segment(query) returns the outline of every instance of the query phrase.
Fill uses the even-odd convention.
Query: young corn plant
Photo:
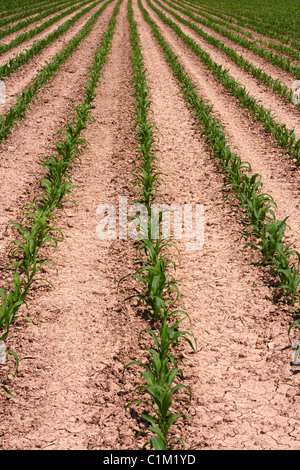
[[[88,7],[81,10],[74,16],[56,29],[46,37],[39,40],[35,41],[31,47],[9,59],[9,60],[0,66],[0,80],[11,75],[13,73],[18,70],[19,67],[28,63],[34,56],[38,54],[58,38],[69,30],[71,26],[75,24],[80,18],[94,8],[97,4],[102,2],[104,0],[98,0],[92,3],[89,1],[72,8],[66,13],[62,13],[61,17],[65,16],[75,11],[80,8],[85,4],[90,4]],[[0,51],[0,55],[17,46],[17,38],[8,44],[0,45]],[[52,18],[49,23],[44,29],[52,24]],[[3,48],[2,46],[5,46],[5,52]],[[30,39],[26,37],[24,40]],[[61,18],[57,18],[58,21]]]
[[[195,21],[202,24],[212,30],[229,39],[233,42],[253,52],[257,55],[265,59],[274,65],[291,74],[296,78],[300,78],[300,67],[292,62],[287,58],[273,52],[269,51],[264,48],[259,46],[254,42],[246,38],[240,37],[227,29],[217,25],[214,21],[209,21],[197,15],[193,15]]]
[[[264,35],[277,40],[284,44],[289,44],[296,49],[300,50],[299,38],[299,34],[295,35],[293,31],[290,28],[291,25],[289,21],[289,28],[288,33],[280,28],[280,24],[277,20],[267,27],[266,18],[262,21],[255,15],[250,18],[245,16],[245,11],[241,14],[237,14],[236,10],[230,12],[230,16],[229,17],[228,4],[226,4],[226,15],[224,15],[225,12],[214,8],[201,5],[192,1],[181,1],[176,3],[182,4],[187,8],[198,13],[202,14],[203,10],[225,20],[229,23],[245,27],[246,26],[253,31],[256,31]],[[294,40],[293,38],[298,39],[299,40]]]
[[[60,11],[75,3],[80,3],[78,2],[74,2],[74,0],[72,0],[61,5],[50,8],[49,9],[45,8],[43,10],[40,14],[36,16],[30,17],[26,20],[17,22],[13,24],[7,28],[4,29],[4,28],[0,30],[0,39],[4,38],[6,36],[23,29],[36,22],[48,17],[48,16]]]
[[[152,400],[153,405],[147,401],[139,399],[133,401],[127,404],[126,408],[135,403],[141,403],[149,406],[154,414],[142,414],[142,417],[152,425],[147,429],[156,435],[144,444],[143,448],[149,446],[157,450],[163,450],[172,448],[171,443],[175,440],[181,443],[184,448],[184,443],[182,439],[174,435],[169,438],[169,432],[170,428],[179,418],[188,419],[187,416],[181,413],[175,413],[171,411],[172,401],[172,397],[175,392],[181,389],[186,389],[189,393],[189,398],[191,401],[191,392],[189,388],[183,384],[173,385],[176,378],[184,379],[182,370],[178,368],[176,359],[170,351],[170,346],[177,345],[180,338],[185,339],[194,350],[194,346],[187,336],[193,336],[188,332],[182,332],[178,331],[178,327],[183,318],[170,327],[167,324],[167,314],[162,319],[158,336],[154,331],[150,329],[143,330],[150,334],[154,342],[154,348],[150,348],[148,352],[149,361],[149,365],[138,361],[134,361],[128,364],[125,369],[133,365],[138,365],[144,369],[140,376],[145,380],[146,384],[138,387],[137,390],[142,394],[148,394]]]
[[[5,13],[2,12],[0,15],[0,27],[6,26],[8,24],[14,23],[24,18],[28,18],[29,16],[37,14],[43,12],[41,11],[45,11],[46,7],[43,3],[44,2],[40,2],[38,7],[34,6],[31,9],[29,6],[25,6],[24,10],[22,11],[17,12],[15,11],[10,13],[8,18],[6,17]],[[64,3],[66,2],[54,2],[53,1],[52,6],[53,7],[57,5],[57,3]]]

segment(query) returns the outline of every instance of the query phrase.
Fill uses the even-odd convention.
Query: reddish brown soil
[[[5,15],[1,16],[1,20],[5,18],[6,19],[11,18],[21,13],[23,14],[25,13],[24,8],[17,8],[9,11],[3,9],[0,13]],[[61,3],[65,3],[63,2],[59,2],[55,0],[51,0],[51,2],[47,2],[43,1],[44,2],[39,2],[36,6],[36,8],[44,6],[47,10],[48,9],[57,5],[57,6]],[[28,15],[26,18],[38,16],[37,15],[40,13],[36,13],[32,15]],[[16,20],[13,22],[17,22],[22,20]],[[2,28],[6,28],[8,26],[2,26]],[[23,21],[25,18],[22,19]]]
[[[39,13],[34,13],[36,14],[26,16],[26,18],[24,18],[21,20],[16,19],[18,20],[11,21],[12,22],[6,25],[2,26],[1,26],[0,30],[2,30],[8,28],[8,27],[17,23],[20,21],[24,21],[26,19],[33,18],[39,15]],[[16,13],[5,16],[5,20],[6,18],[7,20],[10,16],[11,20],[12,20],[12,17],[18,14],[18,12]],[[4,19],[4,17],[2,18],[1,16],[1,20]]]
[[[56,291],[41,289],[32,295],[30,302],[30,316],[33,323],[15,327],[9,343],[20,353],[21,366],[17,381],[13,385],[18,401],[6,399],[0,434],[2,448],[85,449],[89,446],[105,448],[124,447],[130,448],[133,443],[135,421],[123,411],[126,403],[121,392],[126,394],[132,388],[132,373],[128,373],[124,385],[121,374],[124,365],[139,354],[137,343],[138,332],[142,325],[129,305],[121,303],[127,293],[123,288],[117,293],[117,283],[120,278],[133,270],[132,261],[135,256],[131,242],[102,241],[97,238],[96,231],[97,222],[96,211],[99,204],[109,202],[115,205],[120,195],[128,195],[134,154],[131,127],[131,99],[129,56],[129,44],[125,2],[121,11],[110,57],[95,104],[94,116],[95,122],[84,135],[90,144],[82,156],[82,165],[74,170],[74,184],[81,186],[75,193],[78,208],[70,207],[58,226],[64,231],[65,240],[52,257],[59,271],[59,277],[52,276]],[[30,386],[26,382],[30,376]]]
[[[258,45],[262,46],[274,52],[274,49],[272,49],[266,46],[266,44],[262,44],[259,40],[276,43],[277,44],[283,44],[282,41],[272,38],[253,30],[243,26],[239,25],[237,25],[239,29],[245,32],[250,32],[252,35],[253,39],[249,38],[246,36],[247,39],[256,41]],[[227,29],[235,34],[240,37],[245,38],[245,35],[242,34],[230,29],[223,25],[219,25],[222,27],[226,29]],[[225,21],[212,13],[208,11],[204,13],[208,13],[211,17],[216,19],[218,21]],[[293,45],[284,44],[284,46],[288,46],[288,47],[297,51],[299,51],[292,46]],[[194,13],[203,18],[203,14],[201,14],[201,10],[199,10],[199,13],[195,12],[192,13]],[[183,3],[183,8],[187,8],[188,9],[191,5]],[[228,22],[228,26],[232,25]],[[236,20],[233,21],[236,23]],[[192,8],[194,8],[193,5]]]
[[[6,87],[7,99],[5,105],[0,106],[0,112],[5,113],[7,108],[16,102],[14,95],[16,94],[20,94],[25,87],[29,84],[39,70],[45,65],[45,61],[49,62],[52,58],[64,48],[69,41],[79,33],[89,19],[102,5],[99,5],[86,14],[75,23],[69,30],[50,45],[39,54],[33,57],[31,61],[21,67],[4,80]],[[108,7],[108,11],[112,10],[110,4]],[[97,24],[99,24],[101,20],[97,20]],[[22,51],[21,46],[20,47],[18,52]],[[97,46],[93,41],[94,47]],[[98,33],[101,34],[101,29]],[[35,38],[40,40],[40,37]]]
[[[192,320],[189,330],[194,332],[198,345],[197,355],[186,350],[185,372],[187,381],[193,390],[193,402],[188,411],[193,416],[192,422],[181,430],[190,446],[202,440],[207,448],[224,449],[244,448],[242,449],[300,448],[296,433],[295,398],[300,379],[290,373],[290,350],[283,350],[287,344],[286,327],[288,317],[270,302],[271,290],[266,286],[259,270],[251,265],[250,253],[245,253],[239,243],[241,228],[233,218],[231,208],[224,205],[219,187],[223,182],[214,172],[214,168],[195,132],[189,113],[178,95],[178,89],[162,56],[141,16],[138,14],[144,54],[153,100],[154,119],[163,136],[159,148],[162,172],[166,173],[164,195],[168,202],[178,202],[201,203],[205,205],[205,244],[202,251],[187,252],[183,243],[179,244],[181,261],[177,276],[181,283],[185,307]],[[274,343],[274,350],[268,350],[268,343]],[[178,115],[181,123],[178,127]]]
[[[239,24],[237,24],[238,20],[229,15],[229,16],[224,13],[224,12],[220,11],[221,14],[227,16],[227,18],[223,19],[222,17],[221,20],[227,21],[231,23],[231,20],[233,25],[236,25],[241,29],[252,33],[253,37],[263,39],[263,40],[275,42],[279,44],[282,44],[282,42],[271,37],[264,35],[253,30]],[[211,16],[216,18],[220,20],[220,18],[214,15],[214,13],[207,8],[202,9]],[[287,41],[291,38],[287,35],[282,34],[281,36],[287,40]],[[291,44],[288,46],[292,48]],[[187,2],[185,6],[188,6]],[[250,19],[248,18],[244,17],[246,18],[244,19]],[[201,16],[201,14],[198,15]],[[186,2],[181,2],[184,3]]]
[[[80,186],[72,196],[78,206],[66,204],[65,210],[58,213],[57,226],[63,231],[65,239],[56,250],[48,250],[48,255],[58,268],[58,277],[50,268],[47,277],[55,286],[55,291],[38,283],[28,297],[29,313],[22,307],[20,314],[29,314],[30,323],[21,319],[13,325],[7,343],[20,356],[20,371],[13,380],[8,374],[13,362],[0,368],[0,379],[18,396],[17,400],[1,394],[0,421],[0,449],[140,449],[146,437],[134,440],[135,433],[145,428],[139,417],[140,408],[134,406],[125,413],[125,405],[137,396],[131,392],[139,382],[139,370],[133,367],[122,377],[122,369],[129,361],[141,359],[142,351],[138,339],[139,330],[150,326],[133,300],[124,304],[123,299],[134,292],[134,280],[127,280],[117,289],[118,279],[134,271],[135,253],[132,240],[98,240],[96,209],[102,202],[117,205],[119,196],[133,197],[132,173],[135,148],[132,126],[133,106],[127,4],[124,0],[120,10],[111,52],[98,88],[93,113],[95,119],[83,133],[88,143],[73,171],[73,183]],[[176,409],[189,415],[192,420],[176,425],[176,434],[182,436],[189,447],[201,441],[203,449],[299,449],[299,376],[297,367],[291,365],[292,350],[288,346],[287,330],[291,317],[284,305],[272,302],[272,290],[268,272],[254,265],[251,250],[244,250],[240,239],[242,228],[232,206],[223,200],[222,178],[207,153],[179,90],[178,86],[134,0],[133,7],[138,26],[152,100],[153,120],[160,133],[157,151],[165,182],[159,190],[167,202],[205,204],[205,242],[202,251],[187,251],[183,240],[176,242],[181,256],[176,275],[191,322],[185,321],[185,328],[193,332],[198,345],[196,354],[182,343],[185,381],[194,394],[190,405],[184,392],[176,397]],[[1,148],[3,193],[0,197],[1,225],[20,218],[22,204],[29,202],[37,192],[36,181],[40,172],[39,157],[46,155],[56,133],[80,98],[79,91],[89,64],[112,10],[113,5],[108,8],[84,43],[45,89],[19,126]],[[278,216],[291,215],[292,238],[299,249],[300,241],[297,231],[300,221],[295,202],[298,192],[298,175],[286,157],[209,74],[167,27],[163,26],[163,34],[197,84],[199,95],[210,100],[236,151],[263,175],[264,190],[272,193],[278,204]],[[3,261],[12,234],[0,240]],[[147,9],[160,27],[162,23]],[[7,285],[3,275],[1,284]]]

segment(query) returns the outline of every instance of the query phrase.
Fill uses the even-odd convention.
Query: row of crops
[[[298,163],[300,160],[300,139],[297,140],[293,129],[288,129],[285,124],[280,124],[276,123],[272,116],[272,110],[265,109],[263,105],[259,104],[257,99],[249,95],[244,87],[239,84],[228,72],[227,70],[212,60],[209,54],[202,49],[196,42],[182,31],[180,27],[169,18],[166,17],[162,11],[155,7],[154,3],[148,2],[151,7],[167,25],[171,27],[185,43],[200,59],[204,65],[219,81],[231,94],[239,100],[241,106],[249,110],[254,120],[258,121],[264,128],[269,133],[274,137],[280,147],[288,151],[290,158],[294,159]],[[189,21],[181,20],[179,20],[189,26]],[[161,6],[163,5],[157,1],[157,2]],[[177,14],[177,19],[180,18]]]
[[[178,7],[178,3],[164,2],[156,2],[160,9],[153,4],[151,6],[164,20],[170,26],[177,31],[185,42],[201,60],[208,70],[212,72],[231,94],[239,100],[242,106],[250,111],[253,119],[261,123],[265,130],[275,138],[279,146],[287,151],[289,155],[297,164],[300,158],[299,147],[299,141],[296,137],[293,129],[289,129],[285,124],[278,123],[274,117],[272,111],[261,105],[255,97],[249,95],[244,87],[238,84],[223,67],[213,61],[207,53],[191,38],[183,33],[178,25],[164,15],[161,9],[172,15],[176,20],[192,29],[201,37],[223,52],[233,61],[256,79],[286,100],[299,108],[300,104],[293,99],[293,90],[285,85],[277,78],[273,78],[260,67],[256,67],[244,58],[242,54],[237,54],[232,47],[226,46],[223,42],[208,34],[194,23],[203,21],[189,10]],[[0,66],[0,79],[7,77],[21,66],[27,63],[35,56],[66,32],[77,20],[96,6],[98,2],[95,2],[82,10],[46,37],[35,42],[32,46]],[[20,36],[7,44],[0,45],[0,52],[2,47],[4,52],[19,44]],[[85,2],[79,6],[74,6],[62,15],[70,13],[90,2]],[[174,11],[177,10],[190,17],[192,21],[186,20]],[[31,37],[35,29],[25,33],[26,38]],[[292,65],[288,60],[285,68],[291,69]],[[57,17],[48,20],[52,23]],[[47,26],[42,25],[39,29]],[[207,26],[211,26],[210,22]]]
[[[47,62],[39,71],[26,89],[24,89],[20,95],[16,95],[17,103],[11,107],[8,113],[0,117],[0,142],[7,137],[13,127],[25,114],[26,110],[39,91],[56,73],[60,68],[92,30],[94,25],[98,18],[107,6],[113,0],[109,0],[91,16],[79,33],[58,53],[52,58],[51,62]]]
[[[291,35],[280,45],[270,42],[262,45],[276,49],[276,54],[258,45],[250,33],[244,34],[240,28],[237,14],[235,23],[209,4],[200,6],[192,1],[138,0],[137,4],[177,82],[181,95],[186,102],[200,134],[219,171],[223,176],[226,195],[235,204],[244,228],[242,235],[246,240],[246,246],[260,254],[260,265],[269,268],[276,281],[274,299],[284,299],[291,308],[298,309],[300,299],[299,253],[286,243],[287,218],[279,221],[276,215],[276,201],[263,191],[262,176],[253,172],[250,164],[233,152],[221,122],[215,115],[212,106],[203,99],[176,54],[165,39],[164,32],[152,18],[154,12],[166,28],[170,28],[202,64],[242,107],[249,111],[251,118],[273,137],[275,144],[286,152],[297,166],[300,162],[300,141],[293,130],[275,120],[272,111],[267,109],[238,82],[188,35],[184,33],[178,23],[188,26],[203,39],[224,53],[239,66],[288,102],[294,104],[291,89],[247,60],[220,40],[202,30],[201,24],[249,50],[299,79],[300,67],[292,61],[299,58],[296,45],[297,34]],[[147,423],[150,437],[143,446],[161,450],[170,449],[176,446],[185,446],[183,439],[173,431],[178,419],[189,419],[178,408],[176,400],[179,391],[185,391],[191,400],[191,391],[185,384],[179,351],[183,341],[195,351],[196,345],[192,332],[181,329],[183,321],[189,320],[188,314],[179,307],[181,296],[176,279],[176,264],[172,255],[173,242],[163,238],[160,229],[158,239],[150,238],[153,231],[151,212],[152,206],[160,196],[159,190],[162,180],[155,147],[157,130],[151,120],[151,91],[148,86],[137,24],[134,18],[132,0],[128,0],[128,22],[130,30],[132,70],[135,105],[134,119],[137,150],[134,171],[137,204],[143,204],[147,209],[148,217],[146,225],[140,218],[140,230],[147,236],[136,241],[138,270],[128,275],[140,284],[139,292],[128,296],[126,300],[137,299],[142,306],[151,326],[140,331],[140,339],[146,337],[149,345],[141,354],[146,360],[137,359],[124,366],[124,371],[135,366],[141,368],[141,383],[135,391],[139,396],[128,403],[126,409],[135,405],[143,407],[142,417]],[[51,284],[42,274],[51,261],[45,258],[44,251],[48,246],[56,247],[64,235],[55,225],[57,209],[62,209],[66,197],[72,193],[72,168],[75,160],[79,158],[84,140],[83,131],[92,117],[93,102],[102,72],[110,51],[122,0],[118,0],[115,6],[107,28],[103,35],[86,79],[82,94],[81,104],[74,109],[68,124],[62,131],[62,139],[54,143],[55,152],[40,160],[47,172],[39,183],[39,191],[32,203],[25,207],[22,220],[11,224],[15,238],[9,245],[7,270],[12,273],[12,283],[8,289],[0,289],[0,340],[6,340],[20,308],[26,301],[29,292],[38,280]],[[113,1],[98,0],[79,2],[28,2],[20,7],[19,2],[2,3],[7,15],[3,11],[0,21],[0,39],[51,15],[57,15],[19,36],[9,43],[0,45],[0,55],[32,38],[67,15],[76,14],[51,33],[0,67],[0,79],[8,77],[60,37],[84,15],[96,9],[79,32],[48,62],[38,72],[32,81],[16,98],[16,102],[5,115],[0,116],[0,144],[12,133],[15,125],[25,117],[28,109],[41,90],[55,75],[94,28],[98,18]],[[290,329],[300,323],[296,315]],[[159,216],[156,222],[159,229],[162,220]],[[2,391],[12,394],[3,384]],[[255,31],[259,28],[252,17]],[[10,351],[18,362],[17,355]]]
[[[273,49],[294,59],[299,59],[299,52],[298,54],[299,47],[298,43],[295,41],[289,46],[284,45],[279,42],[274,42],[270,40],[261,40],[256,42],[251,32],[247,31],[242,31],[239,27],[237,32],[237,28],[223,21],[218,21],[212,16],[202,12],[193,4],[183,2],[176,2],[183,7],[188,9],[192,12],[197,14],[199,22],[225,37],[229,39],[236,44],[244,47],[273,64],[278,66],[284,70],[297,74],[298,74],[297,68],[296,66],[295,70],[289,58],[284,59],[281,55],[279,55],[273,52],[269,52],[267,48]],[[258,45],[260,43],[268,47],[266,48],[262,47]]]
[[[169,253],[172,244],[170,239],[163,239],[159,225],[159,217],[155,220],[151,217],[152,206],[159,197],[159,185],[161,181],[161,174],[155,151],[155,131],[150,119],[151,107],[151,101],[136,24],[134,20],[131,0],[128,1],[128,17],[130,25],[136,107],[135,111],[136,137],[138,147],[136,163],[134,171],[137,194],[136,204],[142,204],[147,208],[148,220],[147,224],[140,219],[141,238],[137,243],[139,258],[140,267],[132,277],[140,282],[140,291],[127,299],[135,298],[144,305],[144,312],[156,326],[141,331],[140,336],[145,333],[149,335],[153,343],[147,350],[147,362],[135,361],[127,364],[126,369],[136,364],[142,368],[141,376],[145,383],[137,388],[138,392],[143,395],[147,394],[147,398],[137,399],[127,404],[126,409],[136,403],[141,403],[150,408],[151,414],[142,413],[142,417],[151,425],[147,428],[155,436],[145,443],[144,448],[148,445],[156,450],[164,450],[172,448],[172,442],[177,441],[184,447],[182,438],[172,433],[172,427],[179,418],[188,419],[184,414],[174,411],[172,407],[173,395],[181,389],[185,389],[191,395],[189,388],[182,383],[184,379],[183,372],[180,367],[177,349],[180,340],[184,340],[195,350],[192,340],[193,335],[189,332],[180,329],[181,323],[188,317],[187,313],[174,307],[181,297],[174,273],[176,265]],[[153,223],[157,225],[159,235],[157,239],[152,239]]]
[[[67,8],[75,2],[70,1],[69,2],[55,6],[45,10],[45,8],[42,9],[42,13],[36,16],[30,17],[27,19],[13,24],[5,28],[2,28],[0,32],[0,37],[1,39],[11,34],[19,31],[29,26],[34,23],[44,19]],[[55,21],[61,17],[65,16],[65,14],[68,14],[68,10],[61,15],[54,17]],[[33,28],[31,33],[34,35],[36,30],[37,29]],[[43,25],[47,25],[46,21]]]

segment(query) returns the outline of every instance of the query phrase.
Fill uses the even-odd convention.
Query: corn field
[[[0,175],[1,179],[0,246],[1,257],[0,308],[0,449],[176,451],[225,450],[299,450],[300,282],[300,213],[299,209],[300,133],[300,10],[297,0],[250,0],[244,4],[235,0],[0,0]]]

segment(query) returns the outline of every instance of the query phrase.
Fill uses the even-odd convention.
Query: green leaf
[[[10,392],[6,387],[2,385],[1,387],[0,385],[0,388],[4,390],[8,395],[12,396],[12,397],[17,399],[17,397]]]
[[[188,390],[190,399],[191,402],[191,395],[192,397],[191,391],[188,387],[182,384],[179,384],[175,386],[170,390],[170,396],[171,396],[177,391],[181,389],[185,389]]]
[[[165,441],[161,439],[161,438],[157,436],[157,437],[149,439],[152,446],[155,450],[166,450],[167,448]]]
[[[188,419],[188,417],[183,414],[179,414],[181,413],[177,414],[172,414],[168,420],[167,419],[166,427],[166,431],[170,431],[169,430],[172,424],[174,424],[177,420],[178,419],[182,417],[184,419]]]
[[[151,415],[147,414],[142,414],[141,417],[145,420],[149,422],[150,424],[155,425],[157,424],[158,421],[159,420]]]

